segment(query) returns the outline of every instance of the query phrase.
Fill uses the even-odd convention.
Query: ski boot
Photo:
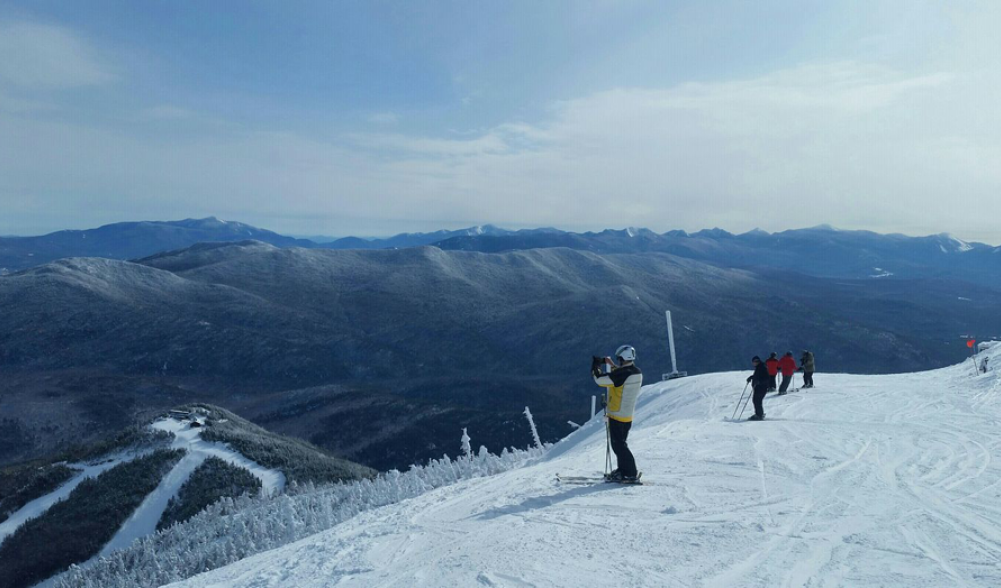
[[[640,480],[642,473],[638,471],[636,476],[623,476],[620,483],[625,484],[637,484],[641,483]]]

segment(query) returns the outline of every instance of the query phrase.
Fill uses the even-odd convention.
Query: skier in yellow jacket
[[[609,476],[609,480],[628,483],[638,481],[638,472],[634,458],[627,444],[627,437],[632,424],[636,402],[642,386],[642,373],[635,364],[636,352],[632,346],[622,345],[617,350],[615,355],[620,364],[616,365],[609,357],[604,358],[604,362],[612,367],[610,373],[602,374],[598,366],[593,366],[592,373],[595,381],[598,385],[606,388],[606,414],[611,447],[617,458],[618,467]]]

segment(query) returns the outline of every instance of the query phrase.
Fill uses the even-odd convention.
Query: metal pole
[[[745,388],[744,388],[736,406],[733,414],[731,418],[731,421],[736,419],[737,409],[740,406],[749,385],[749,382],[745,384]]]
[[[592,394],[591,403],[591,413],[590,415],[592,419],[595,416],[596,412],[596,396]]]
[[[742,417],[743,413],[746,408],[747,405],[751,400],[754,392],[752,387],[752,394],[747,396],[747,400],[745,400],[743,408],[741,409],[740,414],[737,419],[738,420],[742,419]]]
[[[666,319],[669,339],[669,343],[672,366],[672,373],[677,375],[678,369],[677,371],[675,348],[671,315],[671,311],[666,311]]]
[[[611,472],[611,458],[610,437],[610,433],[607,412],[607,399],[606,397],[604,412],[604,421],[606,432],[606,451],[605,474],[606,478]]]

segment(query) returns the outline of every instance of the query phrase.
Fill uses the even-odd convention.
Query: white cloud
[[[756,227],[775,229],[829,222],[845,226],[914,232],[949,230],[957,234],[999,235],[984,216],[973,217],[955,206],[956,195],[1001,214],[993,197],[1001,186],[1000,172],[988,163],[999,154],[1000,126],[982,101],[985,81],[944,73],[909,76],[862,64],[842,63],[779,71],[753,80],[683,85],[666,89],[617,89],[561,103],[552,119],[536,125],[512,124],[500,126],[472,139],[369,138],[358,143],[368,148],[407,147],[408,152],[383,165],[383,177],[408,177],[408,196],[434,213],[506,223],[572,226],[637,226],[699,228],[716,225],[738,230]]]
[[[51,25],[28,22],[0,22],[0,84],[23,88],[63,88],[101,84],[111,81],[114,77],[109,68],[98,59],[97,52],[86,41],[66,28]]]
[[[314,229],[321,220],[327,230],[341,234],[356,232],[358,218],[389,224],[403,220],[444,225],[465,221],[578,228],[645,226],[658,230],[720,226],[732,230],[789,228],[826,222],[842,227],[918,233],[949,232],[964,238],[1001,242],[996,220],[1001,216],[1001,116],[990,101],[1001,85],[987,74],[929,73],[906,75],[853,62],[784,70],[750,80],[680,85],[664,89],[628,88],[598,93],[556,104],[549,119],[536,123],[512,122],[466,137],[427,137],[388,133],[355,134],[322,140],[289,133],[236,132],[218,127],[198,138],[150,140],[123,131],[26,120],[0,120],[0,200],[9,214],[36,214],[42,209],[66,211],[67,216],[107,211],[123,218],[192,216],[203,211],[247,219],[276,219],[269,226],[288,231]]]

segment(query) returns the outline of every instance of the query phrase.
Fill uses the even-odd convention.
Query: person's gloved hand
[[[599,377],[601,374],[601,366],[603,362],[602,358],[596,356],[592,356],[591,372],[594,377]]]
[[[746,380],[747,383],[750,383],[752,381],[753,377],[754,376],[749,376]]]

